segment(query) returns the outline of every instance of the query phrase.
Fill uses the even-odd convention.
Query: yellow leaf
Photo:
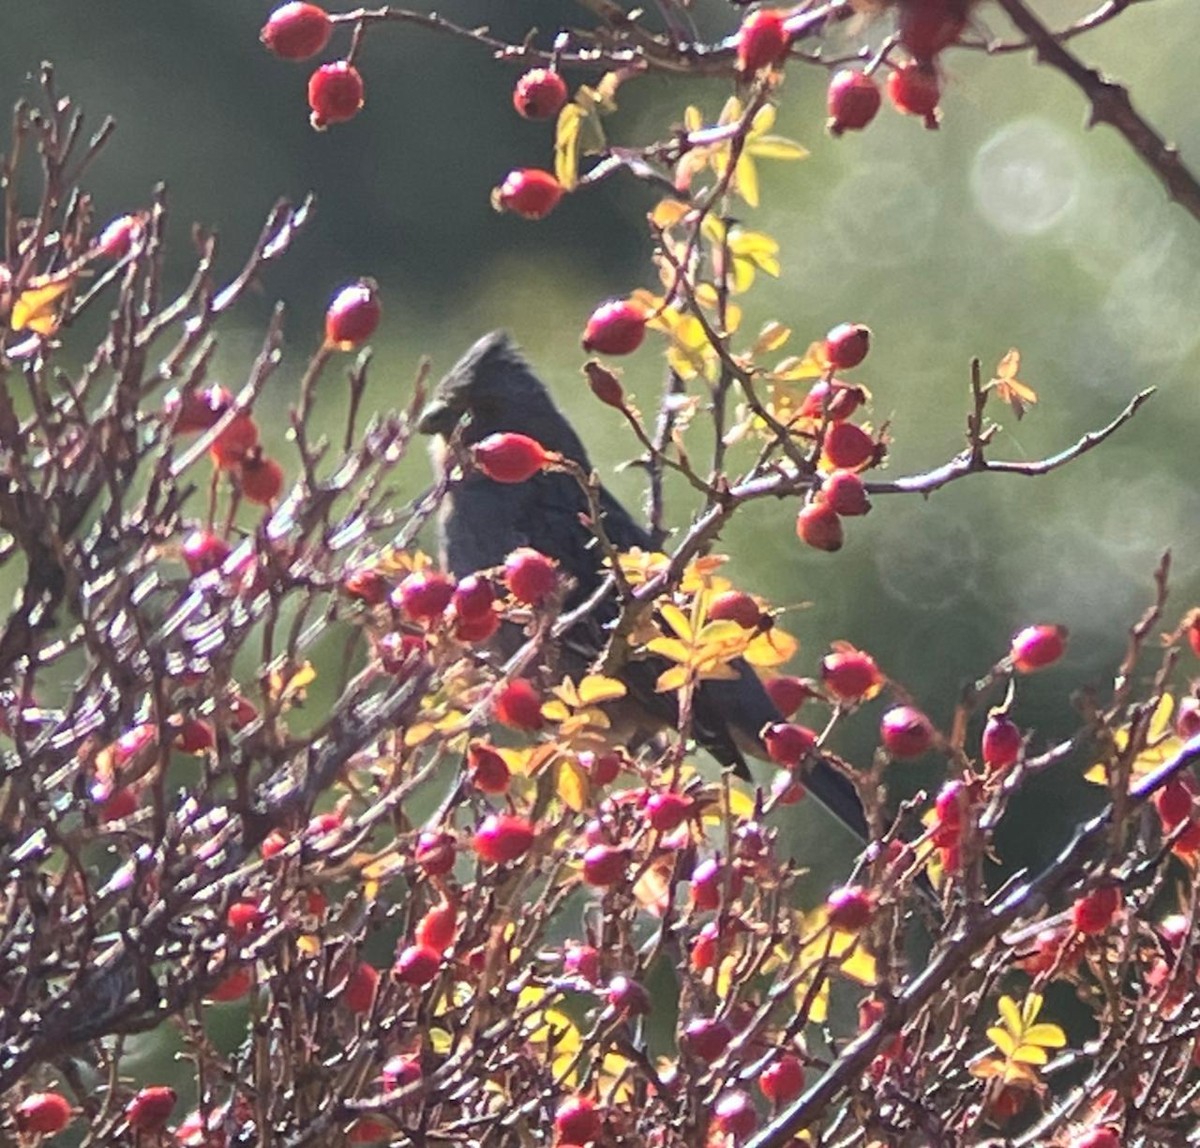
[[[300,953],[308,957],[316,956],[320,951],[321,947],[320,938],[312,934],[303,934],[297,938],[296,946]]]
[[[693,210],[688,204],[678,200],[670,199],[662,199],[651,211],[649,217],[652,224],[665,231],[682,223]]]
[[[757,171],[748,144],[739,157],[735,170],[733,182],[736,189],[746,203],[752,207],[757,207],[760,201]]]
[[[575,188],[578,182],[578,168],[581,151],[582,126],[587,113],[576,103],[569,103],[562,108],[557,121],[554,152],[555,158],[555,174],[558,181],[568,192]]]
[[[603,675],[586,675],[579,684],[578,690],[582,705],[593,705],[618,699],[626,695],[628,689],[623,682]]]
[[[763,668],[773,668],[788,662],[799,650],[799,642],[793,636],[773,626],[771,629],[755,636],[747,646],[742,655],[752,666]]]
[[[453,1035],[448,1031],[439,1027],[426,1028],[425,1034],[430,1050],[439,1057],[449,1056],[453,1048]]]
[[[752,137],[748,142],[747,147],[755,158],[763,158],[781,160],[800,160],[808,157],[809,153],[801,144],[784,137],[765,135]]]
[[[689,661],[691,654],[690,647],[677,639],[658,637],[646,643],[646,649],[681,664],[685,664]]]
[[[31,330],[40,335],[49,336],[57,329],[59,321],[58,304],[74,284],[74,276],[67,276],[57,280],[32,286],[21,293],[13,304],[10,319],[10,326],[13,331]]]
[[[1065,1032],[1060,1026],[1050,1023],[1038,1023],[1027,1028],[1023,1035],[1023,1040],[1027,1043],[1048,1048],[1060,1048],[1065,1047],[1067,1040]]]
[[[998,1005],[998,1010],[1002,1020],[1009,1032],[1019,1036],[1024,1026],[1021,1009],[1012,997],[1005,995],[1000,998]],[[1037,993],[1030,995],[1036,997]]]
[[[586,809],[588,789],[589,785],[587,775],[574,757],[567,757],[560,761],[557,779],[557,793],[561,800],[572,812],[579,813]]]
[[[1016,1043],[1007,1030],[998,1026],[987,1029],[987,1035],[999,1051],[1007,1057],[1012,1055],[1016,1048]]]
[[[656,681],[656,692],[662,693],[674,691],[683,687],[689,679],[688,666],[681,664],[670,668],[662,673]]]
[[[679,638],[686,642],[692,642],[695,638],[691,623],[686,614],[675,604],[669,602],[662,605],[660,612],[663,619]]]

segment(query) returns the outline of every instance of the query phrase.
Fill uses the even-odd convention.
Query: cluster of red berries
[[[295,0],[279,7],[271,14],[260,33],[261,42],[279,58],[301,61],[309,59],[323,51],[331,36],[334,21],[324,9],[314,4]],[[311,125],[318,130],[352,119],[364,105],[364,84],[360,72],[348,58],[320,65],[309,77],[308,98]]]
[[[538,168],[516,168],[492,192],[492,203],[495,210],[509,212],[530,220],[542,220],[554,210],[567,190],[551,172]],[[523,118],[533,120],[548,120],[556,117],[568,101],[569,91],[566,83],[557,70],[552,67],[531,69],[520,76],[515,85],[512,98],[514,107]]]

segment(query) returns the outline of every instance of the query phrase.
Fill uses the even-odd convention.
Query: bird
[[[602,594],[609,574],[594,535],[584,522],[590,515],[587,499],[574,475],[546,468],[521,483],[499,483],[476,468],[465,468],[448,487],[438,515],[438,547],[440,564],[457,578],[502,565],[513,550],[527,545],[553,558],[573,583],[562,608],[569,611],[600,594],[596,608],[564,635],[562,664],[572,677],[581,677],[604,649],[605,627],[619,616],[615,587]],[[417,420],[418,431],[433,438],[435,457],[440,464],[452,435],[466,448],[497,433],[521,433],[593,473],[583,442],[509,334],[495,330],[478,340],[450,369],[432,391]],[[692,718],[694,739],[722,765],[751,780],[746,755],[768,760],[761,731],[784,720],[752,667],[741,657],[730,663],[735,679],[701,681],[694,695]],[[624,710],[637,712],[633,724],[648,734],[678,724],[674,693],[657,693],[654,684],[667,663],[655,656],[629,658],[617,673],[627,688]],[[865,814],[852,780],[818,756],[804,776],[806,788],[862,841],[869,837]],[[657,549],[650,534],[603,485],[598,494],[604,532],[618,551]]]

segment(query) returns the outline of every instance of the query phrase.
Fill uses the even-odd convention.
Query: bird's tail
[[[854,783],[835,767],[823,758],[818,758],[815,763],[804,775],[803,782],[807,789],[852,832],[862,841],[869,839],[869,829],[862,803]]]

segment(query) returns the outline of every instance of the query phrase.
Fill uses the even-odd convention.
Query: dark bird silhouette
[[[575,583],[564,604],[568,611],[589,599],[601,588],[607,574],[594,536],[579,516],[589,514],[587,499],[572,475],[544,470],[523,483],[501,484],[472,469],[451,485],[442,507],[439,541],[443,565],[457,577],[502,564],[515,547],[530,546],[554,558]],[[479,340],[450,370],[435,389],[420,418],[419,431],[447,439],[459,428],[465,446],[498,432],[519,432],[592,471],[584,444],[506,333],[494,332]],[[741,658],[732,663],[737,679],[702,681],[693,699],[693,731],[697,741],[723,765],[749,779],[744,753],[766,758],[760,734],[766,725],[784,720],[751,667]],[[628,691],[625,709],[637,711],[633,724],[646,736],[678,721],[674,694],[655,692],[655,682],[666,664],[661,659],[633,657],[619,671]],[[805,777],[805,785],[852,831],[865,839],[867,829],[863,810],[852,783],[825,761],[817,759]],[[604,647],[604,625],[616,619],[618,608],[615,591],[564,637],[560,666],[577,678]],[[650,535],[606,489],[600,491],[604,531],[617,550],[654,549]]]

